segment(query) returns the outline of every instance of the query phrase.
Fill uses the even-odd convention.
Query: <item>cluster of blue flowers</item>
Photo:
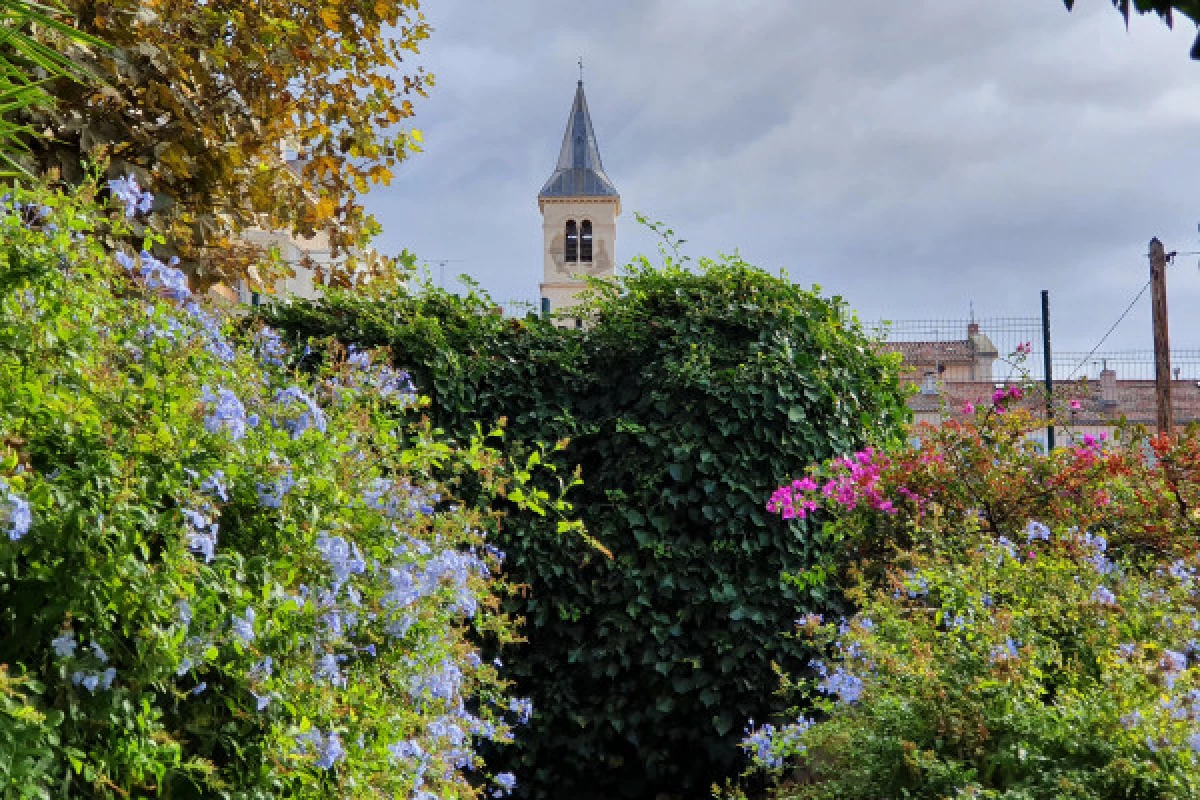
[[[115,668],[107,665],[109,661],[108,655],[101,646],[94,641],[90,642],[87,651],[91,654],[90,658],[76,658],[78,644],[72,631],[65,630],[50,642],[58,658],[76,662],[76,666],[83,667],[89,661],[100,666],[94,669],[77,668],[71,672],[72,685],[84,687],[89,693],[94,693],[98,690],[110,691],[116,676]]]
[[[352,368],[349,381],[349,387],[357,389],[370,389],[382,399],[396,401],[403,406],[413,405],[417,399],[417,391],[408,372],[394,369],[387,365],[373,365],[370,353],[351,347],[346,361]]]
[[[753,720],[749,721],[741,746],[748,751],[756,764],[769,769],[777,769],[781,768],[787,755],[800,755],[806,752],[807,748],[802,742],[803,734],[812,727],[814,721],[801,716],[797,721],[778,728],[768,723],[756,729]]]
[[[811,665],[822,679],[819,683],[817,688],[825,694],[837,697],[840,702],[849,705],[857,703],[861,697],[865,688],[864,680],[839,665],[832,673],[822,661],[812,661]]]
[[[287,354],[287,349],[278,333],[269,327],[264,326],[256,334],[254,340],[255,349],[261,362],[268,366],[282,367],[284,363],[284,358]]]
[[[395,519],[410,519],[418,515],[426,515],[434,513],[436,505],[442,498],[433,488],[414,487],[406,480],[397,481],[386,478],[376,478],[364,493],[364,502],[368,507],[381,512],[387,517]]]
[[[112,195],[124,205],[127,218],[132,218],[138,213],[147,213],[152,209],[154,200],[153,196],[149,191],[142,191],[134,175],[108,181],[108,187]]]
[[[257,415],[247,413],[243,403],[232,390],[220,387],[215,392],[208,386],[203,388],[202,401],[210,406],[204,420],[205,429],[210,433],[217,434],[223,431],[228,433],[234,441],[242,439],[245,435],[248,428],[256,427],[258,423]]]
[[[279,410],[273,421],[274,426],[286,429],[294,440],[310,429],[322,433],[326,433],[327,425],[325,415],[312,398],[296,385],[277,391],[275,402]]]
[[[32,514],[29,502],[20,494],[13,490],[6,480],[0,477],[0,523],[11,541],[18,541],[27,534],[32,524]]]
[[[1043,523],[1034,520],[1030,520],[1026,528],[1026,540],[1029,542],[1040,540],[1045,541],[1050,541],[1051,537],[1051,529]]]
[[[1001,644],[993,646],[990,653],[990,658],[992,662],[1000,662],[1018,659],[1020,656],[1021,643],[1007,636],[1005,642]]]
[[[323,735],[320,730],[313,729],[296,735],[299,753],[314,756],[316,766],[323,769],[329,769],[346,756],[346,751],[338,734],[333,731]]]

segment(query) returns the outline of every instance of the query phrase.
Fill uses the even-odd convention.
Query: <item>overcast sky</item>
[[[543,263],[536,193],[554,169],[582,55],[587,96],[606,170],[623,197],[617,248],[619,263],[655,250],[655,240],[632,220],[635,210],[673,225],[693,257],[737,250],[750,262],[847,298],[863,319],[965,318],[972,302],[978,317],[1038,316],[1040,289],[1050,289],[1057,350],[1089,350],[1147,281],[1146,241],[1158,234],[1169,250],[1200,251],[1200,64],[1187,59],[1195,29],[1184,20],[1173,33],[1153,18],[1135,19],[1128,32],[1107,0],[1080,0],[1070,15],[1059,0],[736,0],[426,0],[426,12],[435,29],[419,60],[438,80],[428,99],[418,102],[415,123],[425,134],[426,150],[401,166],[393,185],[373,190],[366,203],[385,227],[378,246],[387,253],[407,248],[426,260],[452,259],[445,274],[469,273],[501,301],[537,298]],[[1200,348],[1200,269],[1189,254],[1169,272],[1172,348]],[[1149,291],[1103,349],[1150,349]]]

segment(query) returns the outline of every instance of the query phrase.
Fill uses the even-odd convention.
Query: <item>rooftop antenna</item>
[[[463,259],[424,259],[425,266],[436,265],[439,267],[439,287],[445,289],[445,266],[450,263],[462,263]]]
[[[970,300],[969,303],[970,322],[973,323],[975,322],[975,318],[973,304],[973,300]]]
[[[579,83],[582,84],[583,82],[583,78],[584,66],[582,56],[580,56],[578,60],[579,74]]]

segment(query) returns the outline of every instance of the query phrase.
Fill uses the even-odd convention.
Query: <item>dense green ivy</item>
[[[298,340],[331,336],[366,347],[391,346],[395,363],[408,369],[431,396],[433,421],[453,436],[469,436],[477,422],[506,417],[511,440],[542,448],[564,438],[571,443],[554,453],[559,476],[578,470],[584,483],[572,491],[575,508],[600,547],[557,536],[553,520],[513,512],[499,533],[513,579],[529,585],[508,609],[524,617],[528,645],[505,665],[538,711],[515,749],[503,755],[529,797],[652,797],[659,793],[703,796],[712,783],[738,772],[738,743],[749,718],[769,714],[776,667],[801,670],[811,654],[783,633],[806,610],[837,611],[841,601],[818,588],[799,589],[783,578],[812,564],[824,544],[807,523],[779,521],[764,510],[775,477],[791,468],[897,435],[906,416],[894,361],[877,355],[842,301],[804,290],[732,257],[688,267],[670,259],[659,269],[640,259],[614,284],[597,284],[585,309],[585,329],[557,328],[550,319],[503,319],[484,296],[456,297],[426,286],[424,291],[387,290],[369,296],[335,293],[318,302],[271,306],[263,312],[271,324]]]

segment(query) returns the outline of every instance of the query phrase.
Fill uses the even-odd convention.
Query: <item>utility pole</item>
[[[1047,432],[1047,455],[1055,448],[1055,424],[1053,402],[1053,381],[1049,305],[1049,290],[1041,290],[1042,326],[1044,358],[1044,378],[1046,394]]]
[[[1168,257],[1160,240],[1156,237],[1149,242],[1149,253],[1152,297],[1153,339],[1155,362],[1156,404],[1156,421],[1159,434],[1171,433],[1172,427],[1171,384],[1166,281],[1166,272]]]

